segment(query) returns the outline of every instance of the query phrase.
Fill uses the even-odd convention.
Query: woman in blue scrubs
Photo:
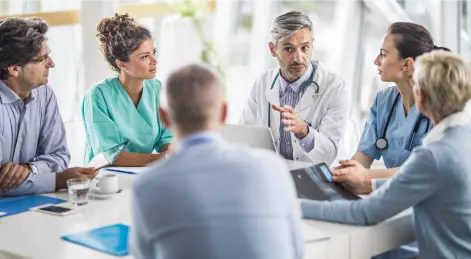
[[[340,161],[340,166],[332,170],[333,180],[341,183],[355,193],[364,194],[369,193],[377,188],[395,173],[399,168],[409,157],[413,148],[421,144],[421,140],[433,127],[432,122],[417,110],[413,93],[413,81],[414,63],[417,57],[425,53],[437,50],[449,50],[445,48],[435,46],[430,33],[421,25],[405,22],[398,22],[391,25],[383,38],[379,53],[374,62],[377,67],[381,80],[385,82],[391,82],[395,85],[379,91],[371,107],[369,117],[367,121],[356,153],[351,160]],[[414,242],[406,246],[387,252],[375,257],[375,259],[398,258],[411,258],[416,256],[418,251]],[[374,159],[379,160],[382,157],[386,169],[374,170],[370,168]]]
[[[405,22],[398,22],[391,25],[383,38],[379,53],[374,62],[378,69],[378,73],[384,82],[391,82],[395,84],[383,90],[378,93],[371,107],[369,118],[366,124],[356,153],[351,160],[340,161],[340,166],[333,169],[334,181],[340,182],[354,192],[362,194],[369,193],[393,175],[409,156],[413,148],[421,144],[421,140],[433,127],[432,122],[417,111],[413,95],[412,80],[415,59],[422,54],[439,49],[450,51],[445,48],[436,47],[430,34],[423,26],[417,24]],[[374,159],[378,160],[383,159],[386,169],[374,170],[370,169]]]
[[[87,93],[83,101],[82,114],[87,137],[85,159],[86,164],[96,155],[110,149],[125,142],[130,141],[126,149],[113,164],[117,166],[143,166],[153,161],[163,158],[171,148],[172,136],[169,130],[164,128],[159,118],[159,92],[162,84],[155,79],[157,62],[154,44],[150,31],[125,14],[102,19],[97,28],[101,50],[112,69],[118,72],[118,76],[106,79],[93,86]]]

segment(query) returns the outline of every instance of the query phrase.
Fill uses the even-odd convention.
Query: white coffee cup
[[[96,192],[98,193],[107,194],[117,193],[119,189],[118,179],[117,175],[113,174],[107,174],[99,176],[92,181],[91,185],[91,189]]]

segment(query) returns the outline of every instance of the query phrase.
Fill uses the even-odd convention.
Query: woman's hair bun
[[[97,26],[97,32],[96,36],[101,44],[104,44],[112,38],[117,35],[119,31],[124,31],[126,27],[131,26],[135,24],[135,20],[127,14],[119,14],[115,13],[113,17],[102,18]]]

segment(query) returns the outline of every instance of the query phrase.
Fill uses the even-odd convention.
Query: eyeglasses
[[[48,50],[48,53],[36,58],[31,59],[30,62],[39,63],[45,62],[45,61],[49,60],[51,51],[52,50]]]

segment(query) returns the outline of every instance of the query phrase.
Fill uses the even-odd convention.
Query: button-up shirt
[[[303,76],[296,81],[292,83],[288,83],[281,75],[279,78],[280,86],[280,105],[283,106],[288,105],[294,109],[300,100],[309,85],[303,83],[309,79],[313,71],[313,65],[309,62],[309,67]],[[290,132],[284,130],[285,126],[283,123],[280,123],[280,152],[286,159],[293,160],[293,151]],[[299,143],[301,148],[304,152],[308,153],[314,149],[315,137],[314,129],[308,126],[308,134],[301,139],[298,138]],[[284,119],[281,115],[280,120]]]
[[[274,259],[298,259],[302,257],[304,244],[302,238],[300,228],[301,223],[294,185],[285,163],[273,153],[265,150],[238,148],[224,141],[220,135],[208,132],[199,132],[180,140],[175,147],[174,154],[167,160],[153,164],[147,171],[139,175],[133,185],[132,194],[133,229],[131,234],[130,245],[134,257],[140,259],[148,258],[159,259],[175,258]]]
[[[69,151],[67,145],[65,128],[61,116],[59,112],[56,98],[51,88],[46,85],[33,89],[27,99],[23,100],[5,84],[0,80],[0,165],[10,162],[20,164],[29,164],[33,166],[37,169],[37,173],[32,173],[29,177],[19,188],[10,192],[14,194],[35,193],[53,191],[55,184],[55,172],[60,172],[67,168],[70,158]]]

